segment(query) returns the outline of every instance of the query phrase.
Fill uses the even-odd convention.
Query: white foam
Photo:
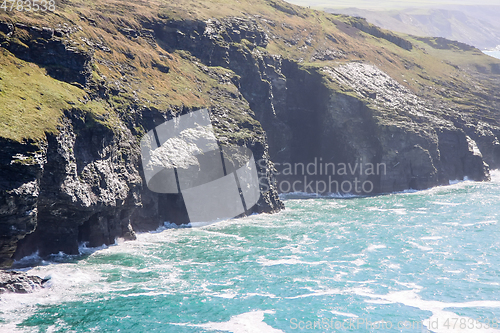
[[[463,273],[463,272],[462,268],[461,270],[445,270],[446,273],[457,274]]]
[[[410,241],[408,241],[408,243],[414,246],[423,251],[432,251],[433,249],[433,248],[425,246],[423,246],[417,243]]]
[[[271,310],[265,310],[263,311],[252,311],[231,317],[229,321],[225,322],[211,322],[203,324],[195,324],[173,323],[170,324],[181,326],[198,327],[209,330],[216,331],[224,331],[236,333],[284,333],[284,331],[276,329],[264,322],[264,314],[275,314],[275,311]]]
[[[380,249],[386,248],[386,246],[382,244],[372,244],[370,245],[369,245],[367,249],[364,251],[368,252],[372,252],[377,250]]]
[[[389,304],[393,304],[393,302],[384,300],[372,300],[368,299],[370,300],[365,300],[366,303],[374,304],[385,305]]]
[[[50,280],[45,284],[45,288],[39,289],[32,293],[22,294],[7,293],[2,295],[0,299],[0,312],[2,315],[2,319],[6,321],[1,328],[10,327],[6,332],[17,332],[17,330],[9,329],[30,317],[36,310],[38,306],[57,304],[61,302],[80,300],[85,299],[85,296],[77,296],[75,290],[93,292],[106,292],[104,285],[98,283],[100,278],[91,270],[84,270],[80,269],[74,264],[52,264],[47,266],[40,266],[30,270],[27,274],[50,278]]]
[[[245,294],[244,294],[243,298],[256,297],[260,297],[277,298],[281,298],[273,294],[269,293],[247,293]]]
[[[221,298],[228,299],[233,299],[239,295],[235,293],[214,293],[210,296]]]
[[[495,169],[497,170],[491,170],[490,173],[491,177],[491,181],[495,183],[500,183],[500,169]]]
[[[205,229],[200,229],[205,233],[212,234],[212,235],[225,237],[229,237],[234,238],[240,241],[247,242],[247,239],[243,237],[236,235],[213,231]]]
[[[331,310],[330,312],[335,315],[336,315],[352,318],[357,318],[358,316],[354,314],[342,312],[334,310]]]
[[[204,222],[192,222],[189,224],[193,227],[203,227],[212,225],[226,220],[214,220],[216,221]]]
[[[351,262],[357,266],[360,266],[366,264],[366,262],[360,258],[357,259]]]
[[[17,260],[14,261],[13,266],[14,267],[19,270],[17,267],[21,267],[34,266],[39,263],[43,262],[42,258],[39,256],[39,252],[37,251],[29,255]],[[20,269],[23,270],[25,269]]]
[[[486,220],[488,221],[483,221],[475,223],[475,225],[496,225],[497,223],[497,221],[495,220]]]
[[[460,203],[453,203],[445,202],[435,201],[431,203],[433,203],[433,204],[445,206],[457,206],[462,204]]]
[[[78,249],[79,249],[79,251],[80,255],[85,254],[91,254],[97,251],[102,250],[108,248],[108,246],[104,244],[98,247],[88,247],[88,243],[86,242],[82,244],[81,243]],[[115,243],[117,244],[118,243],[115,239]]]
[[[425,236],[427,237],[422,237],[419,239],[426,240],[436,240],[443,239],[443,237],[439,236]]]
[[[314,292],[312,293],[295,296],[287,297],[284,298],[289,299],[299,299],[304,298],[321,296],[330,295],[335,295],[342,294],[342,291],[339,289],[329,289],[327,290]]]
[[[284,200],[295,199],[299,199],[322,198],[354,198],[363,197],[363,196],[347,193],[341,194],[343,193],[337,193],[321,194],[317,193],[299,192],[290,192],[286,193],[280,193],[279,195],[280,199]]]
[[[414,289],[394,292],[384,295],[378,295],[357,289],[356,294],[373,298],[365,302],[380,304],[379,302],[401,303],[407,306],[414,307],[424,311],[430,311],[433,315],[424,321],[424,325],[433,332],[438,333],[448,332],[465,333],[485,332],[492,333],[499,333],[500,330],[489,328],[485,328],[485,326],[471,318],[458,315],[452,312],[443,310],[447,308],[500,308],[500,301],[475,301],[454,303],[446,302],[422,300],[418,294],[422,287],[414,285],[398,283]],[[454,329],[450,329],[450,325],[454,323],[456,318],[459,324],[461,319],[465,320],[467,324],[474,323],[473,328],[461,328],[457,325]]]
[[[263,258],[259,258],[258,260],[257,258],[257,263],[261,264],[263,266],[287,265],[312,265],[312,266],[324,264],[328,264],[328,261],[321,261],[309,262],[300,260],[296,258],[281,259],[275,260]]]
[[[177,224],[169,222],[170,221],[165,221],[162,226],[160,226],[155,230],[153,231],[139,232],[136,234],[142,234],[146,233],[149,234],[160,233],[166,230],[171,229],[190,228],[192,227],[190,223],[188,224],[177,225]]]

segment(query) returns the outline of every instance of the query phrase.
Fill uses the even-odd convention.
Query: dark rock
[[[53,37],[54,35],[54,29],[47,27],[43,27],[42,30],[41,34],[42,38],[49,39]]]
[[[47,279],[43,279],[37,276],[30,276],[23,272],[11,271],[4,271],[0,270],[0,294],[7,292],[22,293],[28,293],[32,292],[37,289],[41,288],[48,281]]]
[[[26,61],[33,62],[46,68],[49,75],[56,79],[70,83],[75,82],[85,86],[90,77],[91,71],[92,52],[72,47],[67,41],[50,39],[50,40],[37,38],[37,37],[51,38],[53,32],[50,28],[44,29],[36,27],[31,27],[30,30],[35,39],[27,39],[17,40],[17,38],[12,38],[6,46],[7,49],[19,58]]]
[[[16,27],[20,29],[28,30],[28,26],[22,23],[18,22],[15,23],[15,27]]]
[[[0,31],[6,34],[7,35],[11,34],[14,30],[14,26],[11,24],[7,22],[1,22],[0,20]]]
[[[35,26],[31,26],[30,28],[29,26],[29,31],[36,36],[39,35],[41,35],[42,31],[43,31],[42,28],[40,28]]]
[[[139,32],[136,30],[129,28],[119,28],[119,31],[123,34],[129,38],[137,38],[140,36],[140,32]]]
[[[152,62],[152,67],[157,68],[160,72],[165,73],[169,73],[170,69],[170,67],[166,65],[160,63],[154,62],[153,64]]]
[[[441,37],[415,37],[416,39],[421,41],[433,47],[434,48],[438,49],[457,50],[468,51],[476,49],[475,47],[467,44],[456,41],[451,40]]]
[[[0,267],[9,267],[12,263],[12,257],[16,249],[17,242],[28,234],[35,231],[38,211],[37,208],[37,202],[39,191],[39,183],[43,171],[44,159],[44,151],[45,147],[40,147],[34,143],[20,144],[1,138],[0,139],[1,148],[0,153]]]
[[[40,179],[40,191],[37,202],[37,227],[35,231],[19,242],[15,258],[20,258],[37,251],[42,257],[62,251],[67,254],[79,254],[78,247],[79,243],[88,242],[90,246],[112,245],[117,237],[133,239],[135,235],[130,225],[130,216],[139,204],[141,179],[137,170],[139,153],[131,144],[134,140],[129,131],[115,132],[105,126],[101,125],[88,115],[67,113],[58,135],[48,137],[48,144],[45,157],[44,173]]]
[[[66,34],[60,29],[55,29],[54,34],[57,37],[62,37]]]

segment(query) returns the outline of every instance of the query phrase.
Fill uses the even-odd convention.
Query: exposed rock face
[[[42,287],[47,280],[45,280],[37,276],[31,276],[26,274],[22,272],[8,271],[0,271],[0,294],[7,292],[22,293],[29,293],[33,291]]]
[[[43,66],[47,69],[48,74],[56,79],[71,83],[79,83],[82,87],[86,85],[91,73],[91,68],[92,54],[80,48],[78,43],[70,41],[67,37],[72,33],[78,30],[78,28],[66,26],[61,28],[56,28],[55,33],[53,28],[45,27],[28,26],[20,23],[14,25],[3,23],[0,30],[6,34],[0,36],[0,43],[8,50],[21,59],[39,64]],[[21,33],[27,37],[21,41],[19,38],[9,38],[16,29],[20,35]]]
[[[45,142],[28,145],[6,142],[1,152],[0,223],[1,232],[0,247],[0,266],[9,267],[14,259],[18,259],[36,252],[43,257],[60,252],[68,254],[78,254],[78,247],[83,241],[92,247],[113,244],[116,238],[135,239],[135,230],[142,231],[156,230],[165,221],[180,224],[188,222],[187,213],[180,195],[154,194],[144,186],[139,147],[140,135],[137,131],[138,126],[147,131],[168,119],[169,113],[133,104],[132,109],[138,108],[123,121],[118,118],[114,127],[110,128],[100,119],[95,119],[91,114],[75,110],[68,110],[62,119],[57,134],[47,133]],[[108,93],[95,94],[95,91],[107,91],[101,86],[94,86],[95,82],[88,80],[88,68],[93,61],[90,52],[72,49],[66,41],[55,35],[40,37],[32,41],[33,34],[44,34],[44,29],[31,29],[23,25],[6,28],[30,30],[30,37],[23,42],[7,38],[5,46],[20,58],[43,65],[54,78],[71,83],[78,83],[88,88],[94,96],[102,96]],[[272,183],[272,164],[269,157],[266,137],[259,124],[250,124],[238,118],[227,119],[226,109],[212,108],[211,112],[213,124],[223,137],[240,130],[246,131],[248,138],[234,143],[249,147],[259,162],[258,170],[262,187],[262,198],[249,212],[277,212],[284,207]],[[234,116],[253,113],[240,95],[228,94],[215,88],[212,93],[213,100],[232,100]],[[251,38],[243,26],[239,32],[235,30],[241,22],[237,19],[231,23],[232,38]],[[145,37],[154,39],[154,31],[145,29],[149,34],[123,30],[129,38]],[[261,32],[254,37],[256,43],[265,44],[265,34]],[[52,61],[58,62],[58,72],[52,71]],[[211,22],[212,29],[220,29],[219,23]],[[207,74],[213,76],[219,75],[207,68]],[[160,72],[168,72],[168,67],[161,67]],[[71,29],[61,36],[72,34]],[[235,85],[230,79],[226,84]],[[30,45],[24,49],[21,44]],[[179,112],[190,112],[186,109]]]
[[[374,66],[365,64],[353,63],[333,68],[323,69],[335,83],[351,87],[359,97],[369,97],[370,101],[365,107],[365,114],[359,114],[358,122],[370,122],[372,128],[362,131],[371,135],[362,136],[356,133],[362,125],[350,126],[354,111],[339,109],[336,100],[327,107],[331,113],[327,116],[335,118],[330,123],[336,132],[344,128],[345,135],[353,137],[357,135],[365,140],[345,143],[355,159],[376,164],[383,163],[387,168],[387,172],[379,175],[377,192],[391,192],[408,188],[423,189],[440,184],[446,184],[451,180],[467,178],[480,181],[489,179],[489,167],[483,160],[475,141],[451,121],[436,116],[432,109],[440,107],[420,98]],[[346,118],[346,111],[350,118]]]
[[[90,246],[97,246],[114,243],[116,236],[134,240],[135,235],[130,225],[130,215],[139,203],[139,190],[141,182],[138,170],[137,148],[131,146],[134,140],[129,131],[124,130],[116,133],[91,119],[68,113],[62,124],[58,135],[47,137],[48,144],[45,156],[44,172],[40,180],[40,190],[37,200],[38,220],[36,232],[21,241],[16,257],[21,257],[39,250],[39,255],[44,256],[61,251],[68,254],[78,254],[78,243],[88,241]]]
[[[44,163],[43,152],[40,147],[34,144],[20,144],[1,139],[0,143],[2,147],[0,151],[0,226],[0,267],[5,266],[10,266],[12,263],[12,256],[16,249],[17,241],[25,237],[25,235],[34,231],[37,224],[37,200],[39,193],[40,180],[43,170]]]
[[[370,191],[342,190],[339,186],[322,188],[319,192],[348,192],[360,194],[386,193],[410,188],[423,189],[465,178],[480,181],[489,180],[489,167],[498,168],[498,126],[484,123],[478,129],[478,123],[460,117],[460,112],[441,102],[422,99],[373,65],[358,63],[348,63],[334,68],[324,67],[320,71],[311,73],[301,69],[297,63],[281,57],[262,53],[258,49],[238,47],[227,30],[234,25],[232,19],[214,26],[212,21],[193,23],[185,26],[177,22],[169,22],[156,33],[169,49],[187,49],[208,65],[225,66],[241,76],[239,83],[242,94],[249,102],[268,135],[271,159],[279,165],[289,164],[294,165],[313,163],[315,160],[336,165],[350,165],[358,170],[320,176],[301,170],[287,175],[282,172],[277,176],[278,183],[285,181],[290,184],[296,181],[302,182],[295,190],[318,192],[315,188],[305,187],[304,175],[310,180],[342,183],[346,181],[350,183],[369,181],[373,187],[366,187]],[[411,50],[411,43],[399,38],[391,41],[406,49]],[[333,89],[321,79],[326,76],[333,85],[347,89],[348,94]],[[361,164],[379,166],[375,171],[362,174]],[[253,36],[260,35],[260,30],[253,28],[244,34]],[[289,192],[291,188],[287,185],[277,190]],[[483,157],[482,151],[488,152],[487,157]]]
[[[299,32],[281,36],[270,32],[276,23],[258,16],[211,19],[175,20],[161,15],[154,19],[145,19],[135,28],[116,27],[117,34],[123,39],[160,52],[161,59],[171,59],[171,63],[141,59],[140,66],[154,68],[161,79],[177,80],[170,65],[192,66],[187,87],[171,85],[169,89],[195,90],[194,97],[208,86],[211,119],[219,139],[251,149],[258,164],[258,172],[261,178],[261,199],[251,212],[273,212],[284,208],[277,191],[340,192],[359,194],[384,193],[412,188],[423,189],[457,179],[488,180],[490,168],[500,168],[500,128],[495,116],[472,119],[461,114],[451,102],[418,95],[372,64],[346,60],[353,54],[336,47],[345,41],[338,35],[328,34],[324,47],[308,55],[310,61],[343,60],[307,67],[302,65],[303,60],[272,53],[267,49],[273,39],[283,41],[288,48],[301,39]],[[52,77],[86,89],[89,99],[110,104],[116,118],[111,120],[76,108],[65,111],[57,131],[48,133],[43,141],[20,144],[1,138],[0,168],[0,266],[9,266],[14,258],[20,258],[36,251],[42,256],[60,252],[77,255],[79,242],[88,242],[91,247],[114,243],[116,237],[134,239],[136,231],[154,230],[165,221],[181,224],[187,222],[187,213],[181,196],[174,194],[156,194],[145,188],[141,165],[139,144],[141,135],[176,115],[188,113],[192,110],[180,103],[160,110],[153,101],[140,101],[131,83],[138,70],[126,62],[138,56],[130,50],[119,50],[120,55],[109,61],[108,55],[117,53],[104,43],[83,35],[78,26],[63,25],[52,28],[33,28],[5,23],[0,25],[2,45],[19,58],[44,66]],[[358,38],[361,30],[397,45],[398,51],[407,53],[414,48],[411,43],[371,26],[343,27]],[[282,188],[279,184],[304,181],[304,173],[309,177],[308,181],[325,182],[325,188],[312,187]],[[121,77],[110,83],[94,69],[98,65],[116,68]],[[327,183],[340,183],[370,182],[369,191],[357,192],[354,188],[328,187]],[[337,168],[335,173],[310,172],[306,165],[318,162],[329,163]],[[272,7],[288,15],[302,15],[291,6],[273,0]],[[302,172],[282,172],[285,164],[303,166]],[[303,49],[314,44],[312,32],[305,37]],[[150,96],[157,99],[172,92],[166,89]],[[359,164],[375,166],[375,171],[361,170]],[[72,41],[72,34],[76,34],[85,47]],[[23,40],[12,37],[15,31],[22,32]],[[463,87],[450,86],[449,91],[458,93]],[[83,18],[91,27],[99,22]],[[284,31],[294,29],[282,23]],[[153,80],[151,73],[142,77]],[[500,104],[492,99],[493,108]],[[343,163],[345,172],[338,172]],[[184,73],[177,68],[176,76]],[[147,90],[156,91],[152,84]]]
[[[10,234],[6,232],[3,240],[4,248],[5,266],[10,265],[12,254],[16,251],[14,258],[18,259],[36,252],[42,257],[62,251],[67,254],[78,254],[78,245],[86,241],[90,247],[113,244],[116,238],[135,239],[134,229],[140,231],[155,230],[165,221],[180,224],[187,222],[187,212],[179,195],[154,194],[144,186],[140,169],[140,154],[137,140],[126,127],[111,130],[88,116],[68,111],[57,135],[48,135],[46,149],[40,159],[44,162],[35,170],[44,169],[33,175],[34,180],[10,191],[2,191],[6,201],[24,200],[25,204],[11,204],[13,212],[9,220],[5,219],[1,225],[12,228]],[[259,171],[262,177],[261,182],[268,184],[258,204],[253,208],[253,212],[271,212],[280,210],[283,206],[271,184],[271,166],[263,135],[250,146],[256,159],[265,161]],[[217,110],[214,110],[214,125],[217,125]],[[158,112],[153,117],[162,117]],[[146,118],[145,125],[151,126]],[[21,227],[12,227],[23,223]],[[157,123],[164,121],[163,117]],[[144,112],[145,119],[148,113]]]

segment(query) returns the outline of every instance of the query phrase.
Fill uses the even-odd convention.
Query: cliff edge
[[[491,168],[500,168],[500,100],[496,93],[499,87],[500,61],[489,57],[470,46],[441,39],[411,37],[383,30],[360,19],[305,9],[277,0],[241,2],[85,1],[72,0],[58,3],[54,13],[13,12],[0,14],[0,143],[0,266],[8,267],[14,259],[38,252],[41,257],[56,253],[78,254],[78,243],[87,242],[91,247],[114,243],[116,237],[134,239],[136,231],[154,230],[165,221],[181,224],[187,220],[182,201],[178,195],[153,193],[144,186],[139,147],[141,136],[166,120],[202,108],[208,108],[217,135],[225,141],[250,148],[259,167],[261,199],[252,212],[274,212],[284,208],[277,192],[305,192],[368,195],[448,184],[450,180],[488,180]]]

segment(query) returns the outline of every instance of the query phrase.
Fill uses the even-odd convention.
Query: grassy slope
[[[476,67],[488,68],[500,62],[476,50],[464,51],[457,49],[437,50],[418,40],[411,40],[416,46],[412,51],[407,51],[383,39],[373,37],[350,26],[352,18],[328,14],[291,5],[279,0],[242,0],[238,2],[227,0],[206,1],[202,0],[159,1],[89,0],[69,0],[59,5],[55,14],[16,13],[7,15],[0,12],[0,21],[25,22],[39,26],[54,26],[65,23],[82,28],[71,36],[72,40],[78,42],[81,48],[88,48],[81,38],[101,42],[113,51],[109,53],[99,50],[95,50],[94,80],[104,82],[111,87],[118,81],[122,92],[106,101],[97,99],[91,107],[80,102],[87,93],[81,89],[57,81],[44,74],[44,70],[33,64],[27,64],[3,53],[0,57],[0,85],[2,102],[0,106],[0,135],[18,141],[30,138],[41,139],[44,131],[54,131],[62,110],[70,108],[83,108],[98,114],[108,113],[112,115],[126,113],[129,104],[133,102],[162,110],[175,106],[199,107],[212,105],[210,92],[213,87],[223,87],[212,77],[200,69],[192,59],[182,51],[169,53],[159,47],[153,47],[143,39],[130,40],[118,31],[119,27],[140,29],[142,22],[155,21],[166,18],[180,20],[219,18],[230,16],[237,16],[257,19],[273,38],[266,51],[302,61],[303,66],[316,68],[325,65],[333,66],[342,61],[363,61],[372,63],[415,92],[435,98],[443,98],[439,92],[444,81],[454,85],[473,87],[466,93],[459,94],[455,97],[445,96],[447,100],[465,104],[469,113],[474,91],[487,90],[466,71],[457,69],[456,65],[475,71]],[[346,58],[333,61],[311,61],[311,57],[319,50],[328,49],[342,51]],[[171,68],[167,75],[158,70],[153,64],[161,64]],[[327,36],[333,36],[339,43],[332,42]],[[99,64],[99,60],[107,62],[106,66]],[[133,54],[126,58],[125,53]],[[292,39],[296,45],[289,44]]]
[[[387,10],[393,8],[427,7],[431,7],[441,5],[498,5],[498,0],[481,0],[477,1],[465,0],[403,0],[405,1],[397,0],[383,0],[379,1],[367,0],[288,0],[287,2],[302,6],[309,6],[319,8],[341,8],[352,7],[376,10]]]

